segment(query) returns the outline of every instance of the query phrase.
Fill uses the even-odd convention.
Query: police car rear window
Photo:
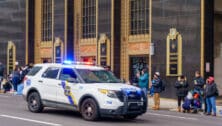
[[[36,67],[33,67],[27,75],[29,76],[33,76],[37,74],[42,68],[43,67],[38,66],[34,66]]]

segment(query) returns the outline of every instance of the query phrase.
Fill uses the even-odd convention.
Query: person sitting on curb
[[[159,110],[160,106],[160,94],[162,91],[162,81],[160,77],[160,73],[159,72],[155,72],[152,82],[153,89],[154,95],[154,106],[151,108],[154,110]]]
[[[186,80],[186,77],[182,75],[179,77],[178,78],[178,79],[175,84],[175,88],[177,89],[177,93],[176,93],[178,100],[178,112],[181,112],[181,101],[185,101],[184,100],[188,92],[188,84]]]

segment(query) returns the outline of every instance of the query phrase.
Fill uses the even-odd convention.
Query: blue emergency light
[[[73,64],[73,61],[67,60],[66,60],[62,63],[64,64],[68,64],[69,65]]]

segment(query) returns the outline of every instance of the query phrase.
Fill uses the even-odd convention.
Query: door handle
[[[61,86],[63,84],[60,83],[57,85]]]
[[[42,82],[44,81],[40,80],[37,82],[44,83]]]

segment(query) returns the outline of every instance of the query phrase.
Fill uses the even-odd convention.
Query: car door
[[[57,88],[57,101],[59,106],[59,104],[62,105],[69,105],[76,106],[77,104],[77,99],[76,95],[78,91],[78,83],[76,82],[68,82],[68,79],[72,78],[72,79],[77,81],[78,80],[77,76],[75,72],[72,68],[62,68],[59,76],[60,83]]]
[[[60,81],[58,79],[58,74],[60,70],[60,68],[56,67],[49,67],[42,75],[41,79],[39,81],[40,85],[41,83],[43,88],[42,100],[48,102],[56,102],[56,97],[57,85],[58,85]]]

